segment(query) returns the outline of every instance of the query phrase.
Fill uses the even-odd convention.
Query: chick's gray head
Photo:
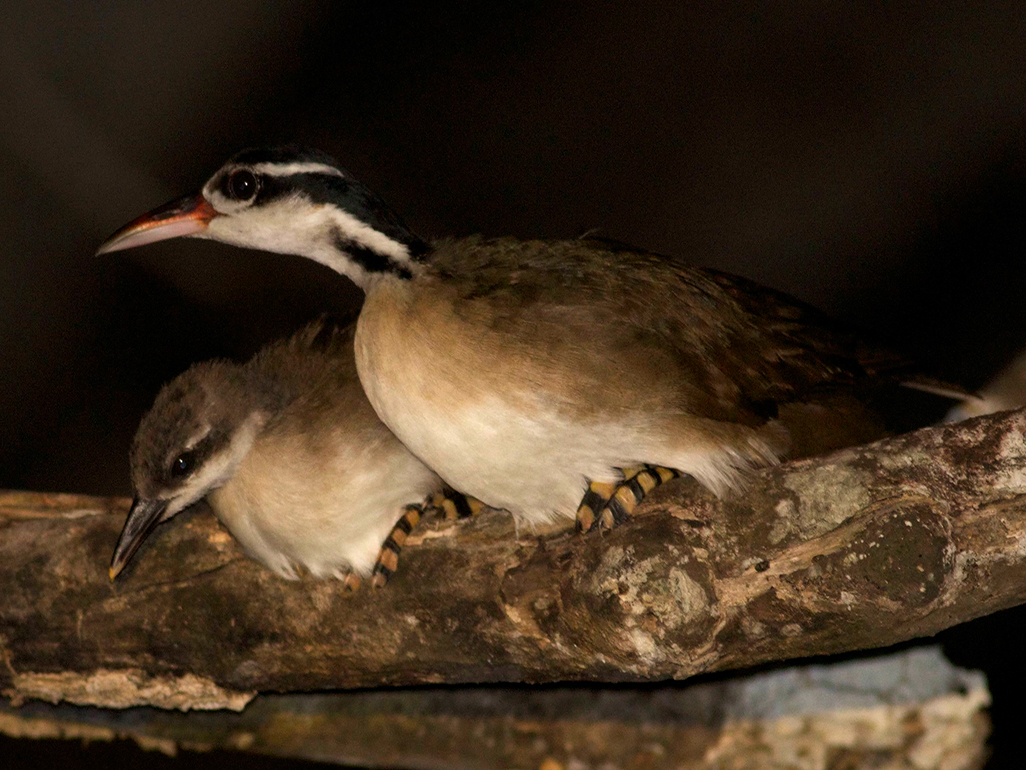
[[[195,365],[164,387],[159,393],[153,406],[140,423],[130,453],[131,473],[136,495],[112,556],[109,574],[112,580],[121,572],[157,523],[171,517],[206,496],[209,492],[228,481],[250,448],[267,416],[260,406],[260,389],[257,383],[247,381],[244,368],[222,361],[213,361]]]
[[[138,498],[163,501],[166,505],[162,518],[166,519],[205,496],[209,492],[226,482],[251,446],[263,419],[254,394],[245,381],[240,367],[224,361],[211,361],[195,365],[163,387],[150,410],[142,419],[133,442],[130,455],[132,481]]]

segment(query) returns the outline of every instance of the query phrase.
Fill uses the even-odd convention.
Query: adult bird
[[[98,250],[102,254],[180,235],[311,258],[350,278],[367,293],[356,331],[355,351],[360,380],[377,414],[405,445],[448,483],[494,507],[510,510],[520,522],[537,523],[577,515],[579,527],[612,526],[644,491],[679,472],[689,474],[718,495],[739,487],[749,469],[881,436],[886,431],[869,405],[881,388],[893,385],[900,369],[895,358],[864,345],[812,309],[780,293],[722,273],[596,239],[549,241],[472,237],[428,242],[415,235],[378,197],[325,153],[292,147],[244,150],[227,161],[199,191],[148,213],[113,234]]]
[[[203,499],[248,553],[284,578],[295,579],[301,569],[317,577],[338,576],[354,588],[369,573],[375,586],[382,586],[395,569],[401,547],[429,497],[432,507],[443,502],[469,515],[477,504],[454,494],[441,501],[442,481],[399,442],[377,417],[359,385],[353,354],[353,327],[341,328],[324,319],[306,326],[289,339],[269,344],[243,365],[219,359],[196,364],[164,386],[141,421],[131,448],[131,472],[136,495],[111,561],[111,579],[123,569],[154,526]]]

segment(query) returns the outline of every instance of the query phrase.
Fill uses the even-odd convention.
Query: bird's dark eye
[[[195,453],[190,451],[182,454],[175,458],[172,462],[169,470],[170,474],[173,478],[180,478],[185,476],[193,470],[195,462]]]
[[[245,201],[250,199],[256,194],[258,183],[254,174],[246,170],[236,170],[230,174],[225,187],[228,197],[240,201]]]

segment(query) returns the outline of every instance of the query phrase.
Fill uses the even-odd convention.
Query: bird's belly
[[[368,292],[355,335],[356,364],[363,389],[379,417],[409,449],[451,485],[493,507],[508,509],[523,522],[538,522],[573,515],[589,481],[615,481],[623,467],[645,462],[672,468],[691,475],[717,494],[740,487],[747,470],[776,461],[784,450],[786,436],[775,424],[755,428],[695,415],[675,401],[674,376],[652,375],[646,358],[630,348],[590,343],[578,327],[576,336],[523,321],[514,335],[502,332],[502,319],[434,284],[414,281],[385,280]],[[649,373],[643,384],[634,379],[633,365]]]
[[[449,408],[413,389],[378,387],[372,400],[385,421],[402,441],[452,486],[494,507],[508,509],[522,522],[539,524],[560,517],[573,517],[589,480],[612,480],[617,476],[613,468],[616,450],[604,441],[605,431],[597,427],[581,426],[561,421],[558,415],[544,409],[526,410],[505,400],[502,392],[467,403],[450,402]]]
[[[559,517],[573,517],[589,480],[614,480],[635,438],[633,426],[601,424],[594,420],[578,419],[568,410],[557,407],[558,399],[543,388],[531,387],[536,380],[527,370],[511,365],[500,356],[484,357],[466,330],[425,327],[375,306],[373,293],[362,311],[356,337],[357,368],[367,396],[384,423],[415,454],[452,486],[481,500],[489,506],[510,510],[522,523],[542,523]]]
[[[438,410],[423,400],[397,394],[383,399],[383,410],[394,417],[397,434],[449,483],[494,507],[507,509],[525,523],[542,523],[561,516],[572,517],[590,479],[610,478],[614,476],[607,453],[600,446],[597,452],[581,451],[595,436],[572,425],[561,425],[549,415],[539,412],[528,414],[511,408],[499,395],[450,410]]]

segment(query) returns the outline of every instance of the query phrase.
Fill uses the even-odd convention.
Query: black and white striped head
[[[427,245],[411,232],[374,192],[355,179],[331,157],[316,150],[288,147],[244,150],[230,159],[206,182],[200,193],[179,198],[144,215],[117,231],[100,246],[99,254],[182,236],[207,238],[242,247],[301,256],[323,263],[365,288],[377,275],[390,274],[408,278],[417,270]]]

